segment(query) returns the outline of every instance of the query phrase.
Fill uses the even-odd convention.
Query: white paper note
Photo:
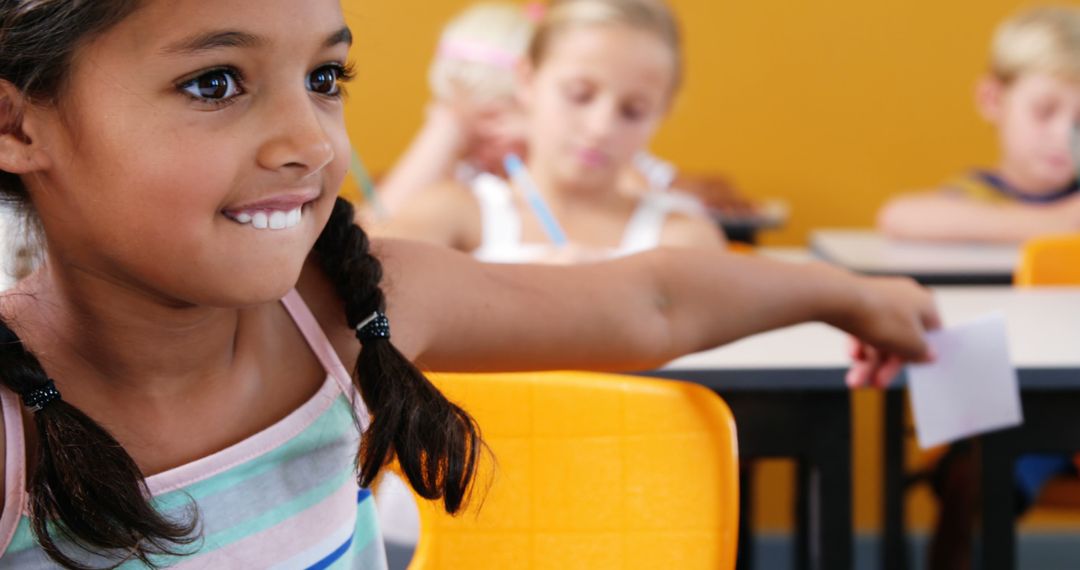
[[[929,333],[926,339],[936,354],[935,363],[910,365],[908,369],[909,390],[919,444],[923,449],[974,435],[1021,424],[1022,416],[1017,375],[1010,358],[1004,315],[993,314],[964,325]]]

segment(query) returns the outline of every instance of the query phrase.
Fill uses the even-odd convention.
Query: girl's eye
[[[242,93],[236,73],[230,70],[220,69],[207,72],[179,86],[183,91],[194,98],[213,101],[224,101]]]
[[[584,87],[578,86],[568,88],[565,92],[566,96],[572,102],[581,104],[588,103],[592,97],[591,91]]]
[[[330,96],[336,96],[340,94],[342,90],[342,83],[350,78],[347,69],[340,65],[336,64],[322,66],[312,72],[307,79],[307,86],[310,91],[323,95]]]

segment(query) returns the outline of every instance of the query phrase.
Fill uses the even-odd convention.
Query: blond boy
[[[999,25],[993,41],[989,71],[979,82],[975,94],[978,111],[997,129],[1000,148],[999,162],[991,169],[974,171],[931,192],[905,195],[890,200],[879,213],[878,227],[888,235],[908,239],[1019,242],[1041,234],[1080,231],[1080,187],[1077,180],[1076,129],[1080,119],[1080,6],[1037,7],[1020,13]]]

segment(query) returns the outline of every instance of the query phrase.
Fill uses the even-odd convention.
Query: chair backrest
[[[1070,235],[1048,236],[1033,239],[1024,244],[1021,254],[1021,262],[1014,276],[1014,283],[1018,286],[1061,285],[1080,285],[1080,233]]]
[[[420,500],[421,536],[409,570],[514,568],[519,570],[620,568],[734,569],[738,521],[738,465],[735,424],[727,405],[710,390],[688,383],[609,374],[569,372],[499,374],[432,374],[432,381],[475,417],[492,452],[484,462],[472,502],[463,514],[451,518],[437,504]]]

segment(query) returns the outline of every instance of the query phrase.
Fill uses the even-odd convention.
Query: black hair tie
[[[374,313],[356,326],[356,336],[361,343],[374,339],[390,339],[390,328],[389,321],[386,315],[380,311],[375,311]]]
[[[61,396],[52,379],[49,379],[45,384],[36,388],[20,394],[23,404],[34,412],[38,412],[52,402],[61,398]]]

